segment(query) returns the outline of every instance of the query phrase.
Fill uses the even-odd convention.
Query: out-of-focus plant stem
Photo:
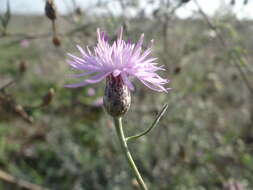
[[[148,189],[141,176],[140,173],[137,168],[129,150],[126,139],[124,133],[122,125],[122,118],[120,117],[118,118],[114,118],[114,122],[117,134],[119,138],[121,147],[131,169],[132,169],[133,173],[135,176],[141,189],[144,190],[148,190]]]
[[[201,7],[197,0],[194,0],[194,1],[197,6],[199,10],[199,12],[203,17],[207,23],[210,28],[215,32],[218,38],[221,45],[222,46],[226,48],[227,48],[227,46],[223,37],[220,32],[218,32],[217,28],[210,20],[206,14]],[[235,55],[231,54],[232,59],[231,62],[237,69],[240,74],[242,79],[247,87],[252,97],[253,95],[253,85],[252,87],[251,83],[246,75],[242,69],[240,65],[240,59],[239,61],[238,56],[233,56]]]
[[[52,25],[53,35],[56,36],[57,36],[57,29],[55,20],[52,20]]]
[[[0,179],[8,183],[13,184],[15,185],[17,189],[21,189],[34,190],[49,190],[49,189],[39,186],[40,185],[33,184],[29,182],[17,178],[2,170],[0,170]]]

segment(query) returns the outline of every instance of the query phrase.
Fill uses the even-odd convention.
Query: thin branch
[[[0,170],[0,179],[8,183],[13,184],[20,188],[23,188],[29,190],[48,190],[48,189],[35,184],[33,184],[29,182],[23,180],[13,176],[6,172],[2,170]]]
[[[195,3],[199,10],[199,12],[203,17],[208,25],[216,34],[222,47],[225,48],[227,48],[224,37],[222,35],[218,30],[216,26],[211,22],[209,18],[203,10],[197,0],[194,0]],[[232,53],[231,55],[233,59],[232,60],[233,65],[236,67],[240,74],[247,87],[251,94],[252,97],[253,95],[253,88],[250,81],[242,69],[240,65],[240,59],[239,61],[238,56],[234,56]]]
[[[11,80],[11,81],[4,85],[5,86],[0,87],[0,91],[2,91],[6,88],[7,88],[16,82],[14,81],[16,80]]]

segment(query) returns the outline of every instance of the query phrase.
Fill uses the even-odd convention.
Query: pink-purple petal
[[[158,66],[158,63],[154,62],[157,58],[151,57],[152,50],[153,40],[151,40],[150,44],[146,50],[142,51],[142,46],[144,38],[144,34],[141,35],[137,43],[135,44],[130,41],[127,42],[123,40],[123,28],[121,27],[118,34],[118,38],[112,44],[112,45],[108,43],[108,38],[106,32],[101,32],[99,28],[97,30],[97,38],[98,42],[96,46],[91,50],[87,47],[85,51],[82,47],[77,45],[77,49],[78,49],[82,56],[83,57],[79,57],[72,54],[68,54],[72,59],[72,61],[68,61],[69,65],[73,68],[77,70],[83,71],[83,73],[73,75],[73,77],[84,77],[88,75],[87,79],[82,82],[65,86],[73,88],[83,86],[90,84],[97,83],[101,81],[111,73],[114,77],[121,76],[123,81],[128,87],[129,89],[133,90],[134,86],[129,79],[129,76],[133,76],[137,78],[145,85],[149,88],[153,90],[161,92],[162,91],[167,92],[167,89],[163,86],[170,81],[159,76],[156,72],[160,70],[165,70],[162,66]],[[92,76],[88,76],[93,74],[96,73],[96,75]]]
[[[112,74],[113,74],[114,77],[116,77],[121,74],[121,71],[117,69],[115,69]]]
[[[134,87],[130,80],[128,78],[126,74],[127,73],[122,72],[121,75],[122,78],[124,83],[128,86],[129,89],[133,91],[134,89]]]
[[[77,78],[89,75],[95,73],[95,71],[88,71],[90,72],[86,72],[78,74],[72,74],[71,77],[76,78]]]
[[[101,73],[89,78],[90,79],[86,79],[85,82],[90,83],[90,84],[97,83],[101,81],[107,76],[111,73],[109,72],[105,72],[107,73]]]
[[[149,88],[155,91],[162,92],[168,92],[166,91],[168,90],[161,85],[157,85],[150,83],[147,82],[141,79],[140,80],[141,82]]]
[[[75,88],[83,86],[90,84],[84,81],[83,82],[72,84],[68,84],[63,87],[71,88]]]

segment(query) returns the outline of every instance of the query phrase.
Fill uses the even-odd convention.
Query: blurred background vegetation
[[[0,6],[7,7],[1,12],[0,43],[0,189],[7,189],[104,190],[126,190],[137,189],[137,183],[131,174],[121,151],[111,118],[103,110],[101,97],[103,96],[104,84],[74,89],[67,89],[62,86],[71,82],[69,75],[71,71],[66,62],[68,52],[78,55],[76,44],[83,46],[96,44],[96,27],[108,32],[112,41],[121,25],[125,29],[125,39],[131,38],[134,42],[144,32],[146,46],[151,39],[155,40],[153,55],[158,57],[159,63],[168,70],[162,75],[171,80],[169,87],[174,88],[168,94],[153,92],[136,81],[136,89],[132,94],[132,107],[124,119],[124,128],[130,136],[147,128],[165,103],[169,103],[169,108],[159,125],[152,133],[135,142],[129,144],[136,162],[150,189],[156,190],[248,190],[253,188],[253,102],[252,52],[253,48],[253,23],[251,19],[238,19],[237,14],[231,10],[239,2],[244,8],[253,3],[249,0],[227,1],[212,15],[207,14],[202,6],[204,0],[168,0],[146,1],[147,7],[141,8],[142,0],[122,0],[114,1],[122,11],[115,13],[109,8],[112,1],[99,1],[92,7],[86,9],[82,8],[74,1],[67,14],[58,14],[53,28],[52,21],[43,15],[20,15],[13,13],[11,7],[13,0],[8,1],[0,0]],[[187,9],[189,3],[197,9],[185,18],[179,18],[177,11]],[[62,2],[56,1],[56,7]],[[100,11],[91,13],[95,9]]]

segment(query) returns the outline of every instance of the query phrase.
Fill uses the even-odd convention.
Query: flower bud
[[[55,20],[57,16],[56,16],[57,14],[56,7],[53,0],[47,0],[46,2],[45,9],[45,13],[47,17],[51,20]]]
[[[43,101],[41,105],[41,106],[45,106],[49,105],[52,101],[55,94],[55,92],[53,88],[50,88],[47,94],[43,97]]]
[[[174,74],[177,75],[175,74],[180,74],[181,70],[181,67],[180,66],[176,66],[174,69]]]
[[[80,7],[78,7],[75,9],[75,13],[80,16],[82,15],[82,11]]]
[[[109,75],[106,79],[106,86],[104,96],[103,98],[104,102],[104,106],[107,112],[113,117],[120,117],[124,115],[128,110],[130,106],[131,102],[131,97],[130,92],[128,88],[124,83],[120,75],[116,77],[112,76],[114,75]]]
[[[25,61],[23,60],[21,60],[19,66],[19,70],[20,74],[24,74],[25,73],[27,69],[27,65]]]

